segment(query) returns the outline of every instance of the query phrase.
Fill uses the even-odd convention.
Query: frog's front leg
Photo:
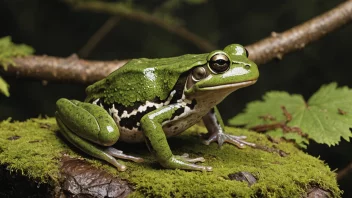
[[[74,100],[60,99],[56,102],[57,106],[56,118],[60,131],[65,138],[75,146],[86,153],[92,156],[106,161],[112,164],[121,171],[125,171],[126,166],[119,163],[114,157],[118,158],[131,160],[137,162],[143,161],[142,158],[135,157],[126,155],[121,151],[109,146],[111,146],[116,143],[120,135],[117,127],[111,116],[102,108],[93,104],[81,102]],[[108,146],[105,150],[102,146]]]
[[[196,162],[203,162],[204,158],[201,157],[193,159],[189,158],[187,153],[183,155],[179,156],[173,155],[167,141],[166,136],[162,128],[162,124],[166,121],[172,118],[173,114],[177,113],[176,110],[184,107],[179,104],[172,104],[155,110],[143,116],[141,120],[141,126],[144,133],[146,142],[150,151],[155,155],[160,164],[166,168],[177,169],[197,170],[206,171],[211,171],[213,168],[206,166],[202,166],[194,164]]]
[[[237,136],[224,133],[224,125],[218,109],[215,107],[209,111],[203,118],[203,121],[208,131],[209,132],[205,135],[207,139],[202,142],[207,145],[208,145],[212,142],[213,142],[217,141],[218,145],[222,146],[224,142],[230,143],[235,145],[240,148],[242,148],[246,145],[250,146],[255,147],[254,143],[247,142],[242,139],[246,139],[246,136]]]

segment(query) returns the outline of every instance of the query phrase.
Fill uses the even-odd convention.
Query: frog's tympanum
[[[179,156],[172,154],[166,138],[179,134],[202,119],[208,131],[203,143],[208,144],[215,141],[221,146],[225,142],[241,147],[254,144],[244,141],[245,136],[235,136],[224,133],[224,125],[216,107],[227,95],[238,89],[254,84],[258,78],[259,74],[256,64],[249,60],[247,51],[241,45],[233,44],[221,50],[217,50],[207,54],[191,55],[187,54],[179,57],[155,59],[136,59],[132,60],[105,78],[88,87],[86,91],[88,95],[84,103],[74,100],[61,99],[57,101],[57,110],[56,114],[57,122],[64,137],[76,147],[92,156],[106,161],[117,167],[121,171],[125,170],[126,166],[119,163],[115,158],[127,159],[137,162],[143,162],[142,158],[127,155],[111,146],[119,140],[131,143],[145,141],[149,149],[161,165],[167,168],[212,171],[211,167],[198,165],[194,163],[204,161],[203,157],[191,159],[187,154]]]

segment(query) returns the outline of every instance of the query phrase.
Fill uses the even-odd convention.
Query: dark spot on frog
[[[180,114],[184,113],[185,109],[186,108],[182,107],[178,109],[173,113],[171,118],[169,119],[172,120],[177,116],[182,115]]]
[[[21,136],[15,135],[14,136],[8,137],[7,140],[17,140],[17,139],[21,138]]]
[[[156,153],[156,152],[153,148],[151,144],[151,143],[150,139],[146,136],[145,137],[145,141],[148,148],[153,155],[157,154]]]
[[[142,112],[137,112],[137,114],[136,115],[132,115],[129,117],[125,118],[121,118],[120,122],[119,123],[120,126],[123,127],[127,128],[131,130],[134,128],[137,128],[140,132],[141,130],[141,125],[137,126],[137,124],[141,119],[144,115],[156,109],[157,108],[153,106],[151,107],[147,107],[146,111]]]
[[[171,92],[170,93],[174,90],[177,92],[173,95],[173,96],[170,102],[170,104],[178,103],[177,102],[178,100],[182,98],[183,94],[183,92],[187,78],[189,74],[189,71],[182,73],[179,78],[179,79],[175,85],[174,86]]]
[[[194,99],[193,99],[191,104],[187,104],[188,107],[192,110],[193,110],[197,103],[198,102]]]

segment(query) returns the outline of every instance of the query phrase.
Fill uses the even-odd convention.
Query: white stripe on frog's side
[[[169,104],[171,101],[176,92],[176,90],[174,90],[170,92],[170,94],[167,99],[164,103],[158,103],[147,101],[146,101],[144,105],[139,106],[138,109],[134,109],[133,111],[129,113],[128,113],[125,109],[120,117],[118,114],[119,110],[116,109],[114,103],[111,108],[108,108],[108,110],[109,114],[113,117],[115,121],[118,125],[122,118],[128,118],[130,117],[146,111],[148,107],[155,107],[156,109]],[[101,99],[98,99],[92,102],[95,104],[99,105],[99,100]],[[133,127],[132,131],[138,131],[138,128]],[[138,122],[137,121],[136,126],[138,126],[141,124]],[[125,130],[129,130],[131,129],[127,129]],[[125,127],[120,127],[123,128]]]
[[[97,105],[98,105],[99,100],[101,99],[99,98],[95,100],[91,103]],[[104,110],[104,105],[103,107],[102,103],[100,103],[99,106],[103,108]]]
[[[146,101],[144,105],[139,106],[138,109],[134,109],[131,113],[128,113],[125,109],[123,112],[121,116],[121,118],[130,118],[128,117],[138,114],[136,113],[140,113],[146,111],[148,107],[154,107],[158,108],[164,105],[162,104],[164,103],[157,104],[159,103],[155,103],[148,101]]]
[[[98,101],[99,103],[100,98],[99,98],[95,100],[91,103],[97,105]]]
[[[125,109],[123,112],[121,116],[121,118],[130,118],[128,117],[138,114],[136,113],[141,113],[147,110],[148,107],[155,107],[156,109],[169,104],[176,92],[176,90],[172,90],[174,91],[171,91],[169,96],[165,102],[163,103],[156,103],[148,101],[146,101],[144,105],[139,106],[138,109],[134,109],[131,113],[128,113]]]
[[[112,108],[109,108],[109,113],[113,118],[116,124],[117,123],[118,124],[121,119],[120,118],[118,115],[118,110],[116,109],[114,104],[113,103]]]

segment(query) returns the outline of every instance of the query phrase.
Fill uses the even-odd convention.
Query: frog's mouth
[[[199,87],[199,90],[212,90],[229,89],[233,89],[235,90],[252,85],[252,84],[256,83],[257,80],[251,80],[249,81],[241,82],[229,84],[217,85],[218,86],[204,87]]]

